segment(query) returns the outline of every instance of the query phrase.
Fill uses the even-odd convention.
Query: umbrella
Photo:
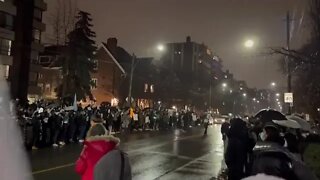
[[[273,120],[271,121],[278,125],[289,128],[298,129],[302,128],[301,127],[299,123],[293,120]]]
[[[294,115],[289,115],[291,116],[287,116],[287,119],[295,121],[300,125],[302,130],[305,131],[311,131],[311,127],[309,123],[304,119]]]
[[[286,120],[287,118],[280,112],[275,110],[269,109],[264,109],[260,111],[253,117],[256,119],[264,123],[269,122],[271,122],[273,120]]]

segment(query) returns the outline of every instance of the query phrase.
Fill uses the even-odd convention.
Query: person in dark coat
[[[37,147],[39,144],[41,132],[41,117],[40,113],[35,113],[35,114],[31,121],[32,121],[32,128],[33,132],[32,141],[32,149],[38,149]]]
[[[226,153],[225,157],[225,161],[227,165],[228,169],[228,179],[231,180],[239,180],[243,178],[245,173],[244,170],[246,164],[247,156],[249,149],[249,141],[248,130],[246,124],[243,120],[237,118],[231,120],[230,123],[231,124],[230,129],[228,133],[228,144]]]
[[[251,175],[264,174],[270,175],[290,180],[304,180],[306,179],[311,180],[315,180],[317,179],[313,173],[306,167],[304,163],[286,148],[284,146],[285,142],[283,137],[281,137],[280,132],[277,126],[271,124],[264,126],[263,132],[259,135],[263,141],[258,143],[254,148],[253,153],[253,163],[251,171]]]
[[[52,134],[52,138],[53,146],[56,147],[58,146],[58,139],[62,126],[62,119],[59,115],[59,112],[57,111],[52,114],[52,115],[49,119],[49,121],[48,119],[50,125]]]
[[[82,142],[80,143],[84,142],[85,134],[86,134],[87,122],[87,118],[85,113],[86,112],[82,110],[78,116],[77,116],[76,120],[79,130],[79,137],[78,135],[79,142]]]
[[[222,123],[221,128],[221,132],[223,141],[225,141],[225,140],[227,137],[227,135],[229,131],[230,127],[230,123],[228,121],[224,121],[226,122]]]

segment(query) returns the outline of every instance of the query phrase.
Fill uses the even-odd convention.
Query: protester
[[[245,167],[249,149],[250,149],[250,140],[248,134],[248,130],[245,122],[241,119],[235,118],[237,119],[231,119],[230,122],[230,127],[227,137],[228,135],[228,142],[227,149],[225,157],[225,161],[227,165],[228,169],[228,179],[231,180],[239,180],[245,177]]]
[[[209,116],[211,116],[209,113],[204,119],[204,124],[203,122],[205,130],[204,133],[205,136],[207,134],[207,130],[209,125]]]
[[[269,123],[264,126],[262,134],[260,132],[260,136],[263,142],[258,142],[253,151],[253,161],[251,171],[251,175],[255,175],[261,173],[286,179],[293,180],[305,180],[303,179],[313,180],[317,179],[313,173],[305,166],[303,162],[292,153],[288,149],[284,147],[285,143],[284,138],[280,134],[280,129],[274,123]]]
[[[151,108],[143,109],[136,108],[132,117],[130,117],[129,108],[121,109],[101,104],[98,108],[92,105],[82,108],[80,105],[76,107],[58,103],[48,103],[44,101],[39,101],[32,104],[22,106],[18,105],[17,112],[18,123],[22,132],[25,145],[28,149],[36,149],[48,146],[60,147],[70,143],[84,142],[86,134],[91,125],[89,119],[92,115],[98,113],[104,124],[105,128],[109,130],[108,133],[112,134],[123,131],[127,134],[132,126],[136,131],[152,129],[156,131],[163,130],[167,130],[171,128],[185,128],[195,124],[190,123],[196,118],[192,118],[198,115],[194,112],[183,111],[180,116],[179,125],[177,127],[177,119],[178,113],[165,109],[155,109]]]
[[[119,145],[120,141],[119,139],[113,136],[109,135],[107,135],[107,131],[104,126],[103,127],[102,120],[98,117],[97,116],[93,118],[91,122],[91,126],[87,134],[86,140],[85,140],[83,149],[76,163],[76,167],[75,168],[77,173],[81,175],[82,179],[83,180],[94,180],[93,176],[94,168],[96,164],[100,159],[102,157],[115,148]]]

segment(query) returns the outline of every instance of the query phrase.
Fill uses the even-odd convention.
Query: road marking
[[[33,175],[39,174],[55,170],[64,168],[68,167],[73,166],[76,164],[74,163],[69,163],[71,164],[67,164],[59,166],[58,166],[51,168],[46,169],[32,172]]]
[[[180,138],[175,137],[173,141],[171,141],[155,145],[138,149],[133,150],[129,151],[126,152],[129,154],[131,154],[139,152],[144,151],[155,148],[160,147],[164,145],[170,144],[170,143],[182,140],[190,139],[198,137],[202,137],[204,135],[191,135],[193,136],[188,136]],[[70,167],[75,165],[75,163],[70,163],[68,164],[67,164],[50,168],[37,171],[32,172],[33,175],[44,173],[51,171],[52,171],[64,168]]]
[[[169,153],[161,152],[152,152],[148,151],[143,153],[150,154],[161,155],[175,157],[181,159],[190,160],[195,159],[187,156],[183,156]]]
[[[155,180],[159,179],[164,176],[171,173],[178,171],[179,171],[192,164],[195,163],[195,162],[200,160],[211,153],[213,152],[211,151],[209,151],[209,152],[199,157],[194,159],[183,165],[179,167],[172,170],[170,170],[166,172],[160,176],[154,179]]]
[[[169,144],[173,142],[179,141],[182,140],[190,139],[198,137],[202,137],[204,135],[191,135],[193,136],[189,136],[181,138],[177,138],[175,137],[173,141],[163,142],[165,143],[158,144],[151,146],[141,148],[133,150],[127,151],[128,154],[136,153],[138,152],[145,151],[156,148]]]

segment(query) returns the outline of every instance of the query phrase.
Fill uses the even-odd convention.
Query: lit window
[[[11,51],[12,41],[10,40],[8,40],[8,56],[12,55],[11,54]]]
[[[5,65],[5,78],[8,79],[9,75],[10,66],[9,65]]]
[[[40,43],[41,37],[41,32],[39,30],[35,29],[33,29],[33,40],[36,42]]]
[[[147,93],[148,91],[148,84],[145,84],[144,87],[144,92]]]
[[[97,78],[92,78],[91,83],[92,81],[91,88],[92,89],[96,89],[98,84],[97,83],[98,79],[97,81]]]
[[[0,47],[1,45],[0,50],[0,54],[6,55],[10,56],[11,55],[11,51],[12,41],[10,40],[4,39],[0,39]]]
[[[150,88],[150,92],[153,93],[154,93],[154,85],[151,85]]]

